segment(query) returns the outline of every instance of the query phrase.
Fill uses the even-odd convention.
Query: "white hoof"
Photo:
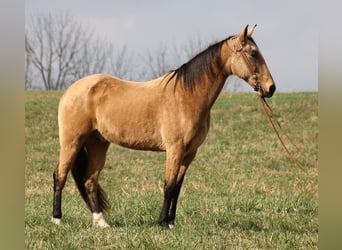
[[[51,219],[51,223],[52,222],[55,224],[60,225],[61,223],[61,219],[60,218],[56,218],[52,217]]]
[[[98,226],[102,228],[109,228],[110,226],[105,220],[102,213],[93,213],[93,224],[96,226]]]

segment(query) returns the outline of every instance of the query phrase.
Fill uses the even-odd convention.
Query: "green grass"
[[[63,193],[63,224],[59,227],[50,222],[52,207],[52,174],[58,159],[58,142],[57,107],[61,92],[26,92],[26,128],[25,223],[25,249],[32,249],[287,249],[318,249],[318,170],[317,166],[318,108],[317,93],[276,94],[269,102],[275,111],[281,114],[281,122],[295,142],[302,148],[303,155],[295,153],[309,173],[305,174],[295,166],[284,152],[267,120],[257,97],[250,93],[221,94],[212,111],[211,128],[207,139],[200,149],[186,176],[180,198],[175,228],[171,230],[163,230],[156,224],[162,204],[163,173],[165,154],[161,153],[135,151],[112,145],[108,153],[106,165],[100,176],[100,183],[107,192],[113,210],[105,216],[112,227],[108,229],[93,228],[91,215],[79,194],[70,175]]]

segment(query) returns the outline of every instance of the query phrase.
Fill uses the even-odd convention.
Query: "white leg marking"
[[[108,223],[105,220],[103,216],[102,212],[98,213],[93,213],[93,224],[102,228],[106,228],[110,227]]]
[[[55,224],[60,225],[61,223],[61,219],[60,218],[56,218],[52,217],[51,219],[51,223],[52,222]]]

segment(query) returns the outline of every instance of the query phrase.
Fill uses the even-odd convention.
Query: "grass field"
[[[200,149],[186,176],[180,198],[175,228],[171,230],[163,230],[156,224],[162,204],[163,174],[165,154],[161,153],[135,151],[112,145],[108,153],[106,165],[100,176],[100,182],[107,193],[113,210],[105,216],[112,227],[108,229],[93,228],[91,215],[80,196],[70,175],[63,193],[63,224],[59,227],[50,222],[52,208],[52,173],[57,163],[58,153],[57,104],[62,92],[26,92],[26,124],[25,129],[26,141],[25,210],[25,249],[317,249],[318,241],[318,169],[317,165],[318,145],[318,101],[317,93],[276,94],[269,102],[275,111],[281,114],[281,123],[297,144],[302,148],[304,155],[296,154],[307,170],[308,174],[303,173],[295,166],[284,152],[266,118],[256,95],[249,93],[229,93],[221,94],[212,111],[211,127],[207,139]]]

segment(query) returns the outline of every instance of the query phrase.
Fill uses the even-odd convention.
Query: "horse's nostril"
[[[276,88],[275,84],[274,84],[270,86],[269,90],[269,94],[272,96],[276,89]]]

